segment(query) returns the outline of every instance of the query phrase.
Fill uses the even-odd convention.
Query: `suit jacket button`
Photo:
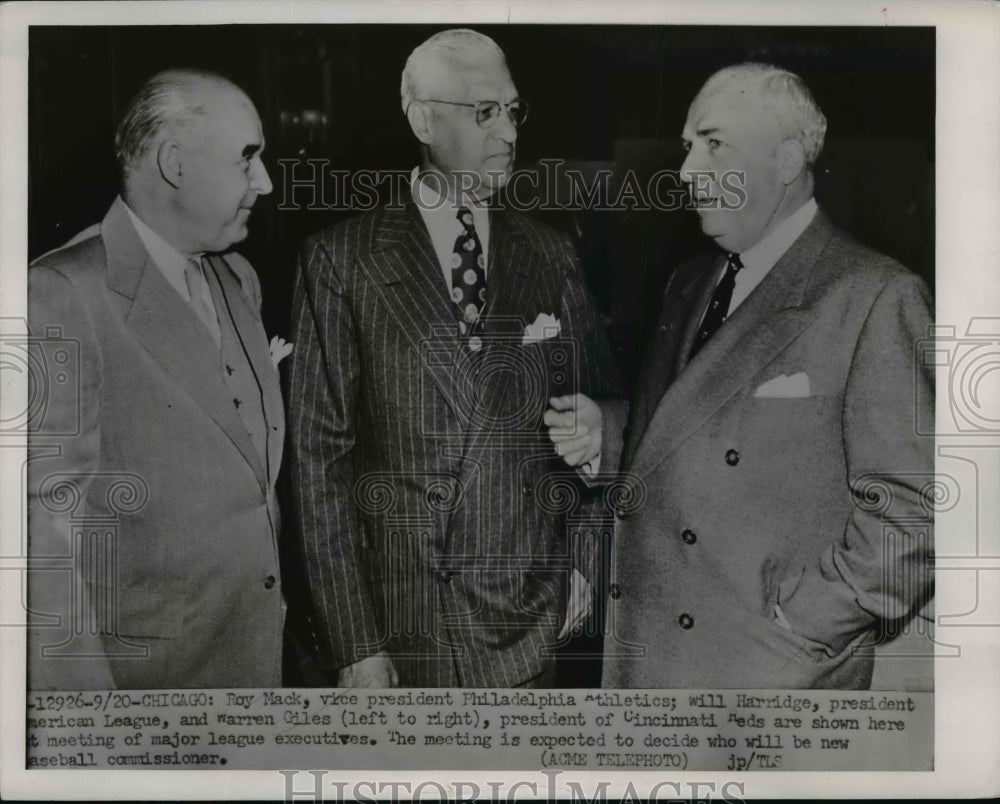
[[[531,496],[533,493],[533,487],[531,483],[525,482],[522,486],[521,491],[522,495],[527,496]]]
[[[617,600],[621,598],[623,593],[619,585],[615,583],[610,585],[609,592],[611,599]]]
[[[691,629],[693,627],[694,623],[693,617],[689,613],[684,613],[679,616],[678,622],[682,629],[687,630]]]
[[[688,545],[692,545],[696,543],[697,539],[697,535],[692,530],[688,529],[683,529],[681,536],[683,542]]]
[[[265,588],[269,590],[275,586],[276,578],[272,575],[270,575],[265,578],[264,583]]]
[[[734,449],[730,449],[726,451],[725,457],[726,463],[730,466],[735,466],[739,463],[740,457],[739,452]]]

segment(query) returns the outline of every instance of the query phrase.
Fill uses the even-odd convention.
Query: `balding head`
[[[213,73],[191,69],[174,69],[158,73],[146,81],[129,103],[116,131],[115,141],[116,155],[123,174],[127,177],[162,139],[193,133],[209,113],[213,103],[240,101],[250,103],[240,88],[223,77]]]
[[[814,165],[822,150],[827,125],[826,120],[809,89],[801,78],[794,73],[769,64],[747,62],[724,68],[711,76],[700,91],[696,101],[709,98],[721,92],[742,92],[759,102],[763,111],[774,119],[782,138],[797,139],[801,143],[808,166]]]
[[[247,236],[246,224],[256,197],[271,192],[271,182],[259,157],[265,145],[260,121],[253,104],[241,89],[223,77],[203,71],[185,69],[162,71],[148,80],[129,104],[116,133],[116,148],[123,175],[123,196],[131,208],[149,225],[183,254],[225,250]]]
[[[813,187],[812,166],[822,149],[826,121],[802,79],[792,73],[769,65],[745,63],[723,69],[710,77],[690,106],[682,137],[688,150],[680,176],[690,184],[704,233],[713,238],[723,250],[740,253],[757,244],[812,197]]]

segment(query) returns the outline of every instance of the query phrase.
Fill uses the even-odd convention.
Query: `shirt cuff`
[[[774,618],[779,625],[790,632],[795,633],[781,609],[779,604],[775,603],[774,608]]]
[[[601,453],[598,453],[598,455],[590,461],[578,467],[578,471],[587,476],[593,476],[599,473],[601,461]]]

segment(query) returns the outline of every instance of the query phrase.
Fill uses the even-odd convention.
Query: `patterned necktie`
[[[460,334],[470,336],[469,346],[475,350],[481,347],[481,341],[478,336],[482,329],[480,317],[486,298],[486,284],[485,261],[480,240],[476,232],[472,213],[467,207],[461,207],[457,213],[457,218],[465,230],[455,241],[452,258],[452,299],[458,309]]]
[[[208,330],[218,348],[221,344],[221,332],[214,307],[210,306],[206,298],[207,285],[204,275],[201,261],[190,258],[185,267],[185,279],[190,296],[189,305]]]
[[[702,323],[691,349],[689,361],[693,359],[702,346],[710,339],[726,320],[734,289],[736,275],[743,266],[738,254],[730,253],[725,272],[714,292],[703,318]]]

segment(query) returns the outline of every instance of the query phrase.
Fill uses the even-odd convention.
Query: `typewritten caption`
[[[647,690],[348,690],[284,689],[280,690],[200,690],[28,693],[26,759],[28,768],[278,769],[287,767],[409,769],[431,767],[457,769],[554,769],[767,771],[782,770],[933,770],[933,693],[733,690],[713,691]]]

